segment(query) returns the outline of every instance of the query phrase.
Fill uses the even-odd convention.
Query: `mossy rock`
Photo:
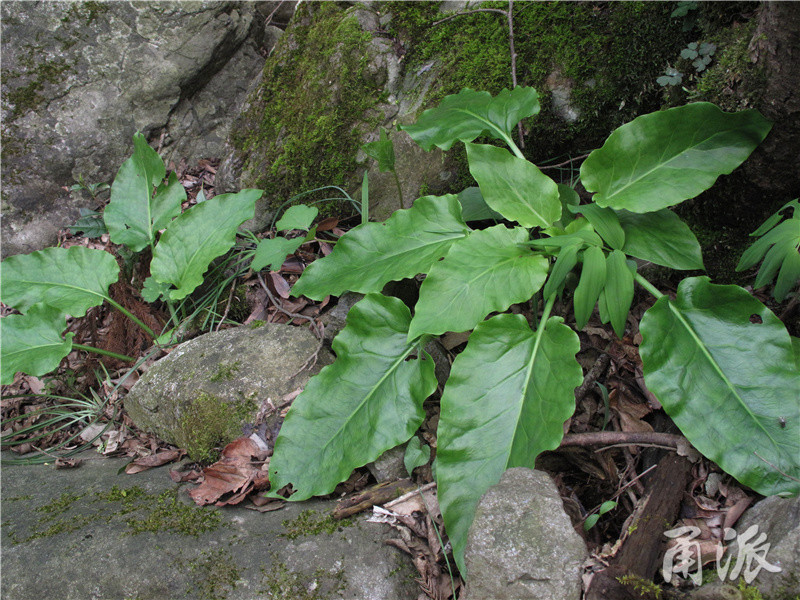
[[[286,325],[266,324],[258,328],[242,327],[203,335],[181,345],[147,371],[125,398],[125,410],[137,426],[187,450],[191,458],[204,462],[214,461],[223,446],[243,434],[243,424],[253,424],[259,409],[269,400],[275,405],[287,394],[305,386],[311,376],[334,358],[323,348],[313,369],[300,369],[318,347],[318,340],[306,329]]]
[[[420,112],[465,87],[496,93],[512,84],[506,20],[493,13],[466,14],[439,23],[451,3],[425,2],[380,2],[350,6],[332,3],[303,3],[265,65],[262,78],[235,126],[229,142],[231,149],[219,170],[217,184],[223,192],[251,186],[267,190],[252,228],[264,227],[285,202],[314,200],[335,195],[329,191],[295,200],[296,195],[327,185],[338,185],[357,199],[364,169],[369,169],[371,214],[382,220],[401,205],[392,175],[381,172],[359,149],[362,144],[377,139],[379,127],[388,128],[394,140],[404,208],[422,195],[455,192],[473,184],[461,145],[446,153],[421,151],[406,134],[395,131],[396,125],[415,121]],[[526,123],[526,154],[537,162],[575,150],[589,150],[598,146],[615,127],[642,113],[658,109],[661,98],[655,80],[669,57],[677,54],[687,38],[666,4],[641,2],[600,4],[516,3],[514,19],[519,84],[536,87],[541,92],[543,112]],[[322,209],[328,212],[352,210],[342,203]],[[506,2],[487,2],[480,6],[506,8]]]

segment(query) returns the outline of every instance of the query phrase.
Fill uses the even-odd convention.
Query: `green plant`
[[[148,276],[141,293],[146,302],[164,299],[177,322],[174,303],[184,299],[200,285],[212,260],[224,254],[234,245],[238,226],[253,216],[256,201],[263,193],[259,190],[243,190],[236,194],[223,194],[202,202],[181,213],[181,204],[187,197],[174,172],[167,179],[163,161],[138,132],[133,139],[134,153],[120,168],[111,188],[111,197],[102,217],[112,240],[138,253],[148,247],[152,254]],[[12,256],[2,262],[2,301],[23,314],[6,316],[2,321],[3,344],[1,382],[10,384],[17,370],[39,376],[53,370],[74,347],[132,361],[132,358],[72,342],[73,333],[63,335],[67,316],[82,317],[88,309],[106,301],[135,322],[153,338],[158,337],[151,329],[108,295],[108,287],[119,278],[119,268],[113,255],[104,251],[75,246],[68,249],[50,248],[25,255]]]
[[[786,204],[762,224],[751,236],[760,238],[749,249],[744,252],[736,268],[737,272],[746,270],[763,260],[754,283],[756,289],[770,284],[777,275],[772,296],[779,302],[783,301],[790,291],[797,286],[800,275],[800,202],[795,199]],[[782,220],[782,215],[791,209],[792,213],[790,218]]]
[[[694,69],[696,74],[702,73],[710,64],[713,56],[716,50],[716,44],[705,42],[698,44],[698,42],[691,42],[681,51],[680,56],[687,63],[691,60],[691,65]],[[673,67],[668,67],[665,71],[665,75],[658,77],[655,81],[662,87],[680,85],[683,80],[683,74],[677,69]]]
[[[519,226],[472,230],[464,220],[459,196],[419,197],[410,209],[395,212],[385,223],[364,223],[341,237],[332,254],[309,265],[292,291],[316,299],[350,290],[367,294],[349,313],[346,326],[332,344],[338,359],[312,379],[286,416],[269,468],[274,494],[291,484],[293,501],[328,493],[352,471],[411,438],[424,419],[423,400],[437,388],[432,359],[423,349],[430,336],[473,329],[466,349],[456,358],[442,396],[436,458],[439,501],[461,573],[467,534],[479,498],[509,467],[533,465],[537,454],[560,445],[563,422],[574,412],[574,390],[582,381],[582,371],[575,359],[580,344],[576,332],[552,312],[556,297],[565,291],[571,271],[580,270],[573,296],[576,327],[583,328],[596,304],[601,318],[622,337],[636,282],[658,299],[641,321],[641,353],[647,385],[695,447],[745,484],[764,494],[799,492],[800,406],[789,390],[800,389],[800,379],[790,336],[779,319],[741,287],[713,285],[705,276],[684,279],[674,300],[660,292],[638,272],[634,258],[681,270],[702,269],[700,246],[690,230],[669,208],[711,187],[719,175],[733,171],[765,137],[771,126],[757,111],[728,114],[705,102],[642,116],[616,130],[581,166],[581,181],[594,198],[581,206],[573,189],[554,182],[525,158],[510,136],[517,122],[540,111],[536,91],[519,87],[495,96],[466,89],[421,115],[416,124],[402,127],[424,149],[447,149],[460,140],[466,144],[469,167],[486,207]],[[379,294],[386,282],[426,273],[413,315],[402,301]],[[533,329],[520,314],[490,314],[539,296],[543,307]],[[472,143],[480,136],[502,141],[508,148]]]
[[[380,128],[379,141],[369,142],[362,146],[363,151],[370,157],[377,161],[380,172],[391,172],[397,188],[399,208],[403,209],[403,199],[402,190],[399,178],[395,169],[395,154],[392,142],[384,128]]]

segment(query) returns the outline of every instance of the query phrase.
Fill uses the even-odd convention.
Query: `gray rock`
[[[305,386],[310,377],[334,359],[323,348],[314,368],[304,370],[293,377],[318,346],[317,340],[307,329],[277,324],[266,324],[255,328],[246,326],[203,335],[181,345],[147,371],[131,390],[124,401],[126,411],[136,425],[166,441],[187,449],[196,458],[206,458],[212,447],[220,446],[242,434],[241,424],[253,422],[255,414],[268,399],[277,404],[287,394]]]
[[[61,600],[174,600],[237,599],[241,600],[351,598],[375,600],[401,600],[417,597],[419,589],[413,580],[414,568],[405,555],[383,542],[393,534],[385,525],[366,523],[363,517],[337,524],[328,517],[336,501],[311,501],[287,504],[279,511],[261,513],[241,506],[195,507],[186,493],[194,485],[173,483],[164,467],[133,475],[118,474],[128,459],[107,459],[88,452],[81,468],[57,471],[51,466],[5,466],[2,470],[3,526],[0,532],[3,557],[0,591],[3,600],[29,600],[33,598],[57,598]]]
[[[465,556],[468,577],[464,600],[521,600],[525,599],[576,600],[581,597],[581,565],[587,555],[587,549],[582,539],[573,528],[555,485],[546,473],[525,468],[513,468],[505,472],[497,485],[488,490],[479,503],[474,521],[470,529]]]
[[[265,39],[263,19],[255,19],[253,2],[2,2],[3,110],[2,141],[3,255],[32,251],[53,243],[58,230],[71,224],[78,218],[78,208],[88,206],[89,199],[73,198],[62,189],[82,175],[87,183],[110,182],[123,161],[132,153],[132,134],[139,129],[174,162],[220,155],[236,108],[265,61],[253,38]]]
[[[408,477],[404,462],[406,448],[406,444],[403,444],[385,451],[377,460],[365,466],[378,482],[391,481]]]
[[[780,568],[780,572],[771,572],[762,568],[751,584],[759,589],[765,598],[793,598],[800,594],[800,496],[790,499],[773,496],[761,501],[747,511],[737,525],[737,539],[751,527],[756,526],[758,535],[751,539],[751,544],[763,534],[765,543],[770,545],[765,557],[768,563]],[[728,548],[733,554],[731,560],[731,569],[734,565],[739,547],[734,543]]]

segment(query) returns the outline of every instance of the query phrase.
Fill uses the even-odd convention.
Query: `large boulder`
[[[304,387],[310,377],[334,359],[324,348],[320,352],[314,368],[301,369],[318,348],[318,340],[306,329],[278,324],[265,324],[254,328],[246,326],[206,334],[182,344],[148,370],[125,397],[124,405],[129,416],[137,426],[187,450],[193,459],[207,461],[214,458],[214,451],[242,434],[244,425],[254,423],[259,410],[279,405],[285,396]],[[264,435],[274,435],[280,422],[271,423]],[[280,411],[271,411],[275,419]]]
[[[82,177],[88,183],[109,182],[132,150],[132,133],[141,130],[168,160],[195,159],[220,155],[234,114],[262,66],[267,49],[258,46],[276,38],[265,33],[263,18],[256,18],[255,2],[2,2],[2,168],[3,255],[29,252],[53,243],[58,230],[71,224],[78,218],[78,207],[88,206],[92,199],[71,195],[63,189]]]
[[[264,513],[247,509],[246,503],[221,508],[195,506],[186,494],[187,484],[174,484],[163,467],[131,476],[122,472],[127,460],[83,456],[87,459],[79,469],[55,470],[49,465],[6,466],[2,469],[3,525],[0,530],[3,563],[0,591],[3,600],[30,600],[38,597],[71,600],[138,598],[142,600],[203,599],[251,600],[356,598],[366,600],[404,600],[417,597],[421,590],[414,580],[415,570],[407,556],[384,542],[393,536],[387,526],[366,522],[363,516],[336,522],[330,515],[335,506],[336,499],[287,503],[282,509]]]
[[[588,555],[586,545],[576,531],[564,509],[558,490],[548,474],[525,468],[515,468],[505,471],[498,484],[490,488],[483,496],[477,508],[475,518],[470,528],[465,558],[468,575],[464,600],[536,600],[546,598],[550,600],[578,600],[581,596],[581,577],[582,563]]]
[[[252,226],[257,229],[269,223],[274,211],[293,196],[326,185],[339,185],[357,199],[364,170],[369,170],[371,215],[381,221],[402,205],[408,208],[417,197],[457,191],[474,184],[466,166],[464,150],[458,143],[450,152],[424,152],[396,125],[414,122],[422,111],[466,86],[495,93],[512,85],[506,20],[496,13],[456,14],[469,9],[469,2],[347,3],[303,3],[265,65],[262,77],[233,128],[228,150],[217,173],[216,185],[221,192],[253,187],[267,190]],[[532,3],[515,13],[515,38],[519,84],[536,86],[542,96],[542,114],[526,123],[527,154],[538,161],[566,152],[597,147],[614,127],[643,112],[657,109],[661,99],[654,82],[667,60],[678,54],[686,36],[667,5],[620,3],[598,9],[589,5]],[[379,172],[374,161],[359,150],[362,144],[376,140],[381,126],[389,129],[395,145],[396,165],[402,189],[402,203],[392,174]],[[337,195],[327,189],[323,197]]]

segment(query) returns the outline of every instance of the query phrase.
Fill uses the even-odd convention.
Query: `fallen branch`
[[[610,431],[606,432],[596,432],[572,434],[565,435],[559,447],[574,446],[621,445],[657,445],[672,448],[677,448],[686,442],[686,438],[680,435],[656,432],[629,432]]]

